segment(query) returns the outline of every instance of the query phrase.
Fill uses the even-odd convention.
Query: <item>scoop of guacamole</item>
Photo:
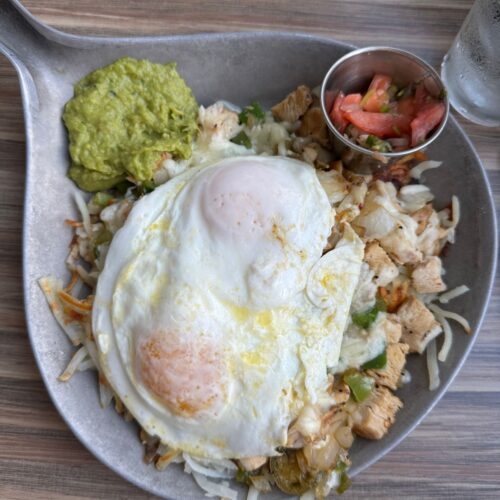
[[[144,60],[123,58],[105,67],[92,72],[76,84],[73,98],[66,104],[63,119],[69,134],[69,147],[71,162],[68,174],[82,190],[98,191],[110,188],[130,176],[140,182],[151,180],[155,170],[168,153],[176,158],[185,159],[190,157],[192,141],[197,130],[198,105],[190,89],[177,72],[175,63],[157,64]]]

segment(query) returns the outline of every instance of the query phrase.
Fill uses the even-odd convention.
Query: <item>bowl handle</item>
[[[41,66],[47,46],[50,43],[40,31],[43,26],[16,0],[0,0],[0,50],[14,66],[18,74],[20,82],[22,95],[26,110],[28,105],[36,108],[38,104],[38,98],[35,80],[36,80],[37,70]]]

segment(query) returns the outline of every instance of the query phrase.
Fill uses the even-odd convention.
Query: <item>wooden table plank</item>
[[[0,59],[0,498],[15,499],[153,498],[120,478],[97,461],[73,436],[55,410],[40,379],[28,341],[23,313],[21,274],[21,235],[24,170],[24,136],[21,104],[15,72],[5,59]],[[25,5],[47,23],[70,32],[106,35],[172,34],[204,31],[251,30],[257,29],[298,31],[336,38],[359,45],[388,44],[412,50],[437,67],[473,2],[466,0],[413,1],[313,0],[302,2],[279,0],[252,0],[235,2],[230,0],[143,1],[121,0],[75,0],[70,4],[65,0],[28,0]],[[500,282],[497,278],[491,306],[478,341],[461,373],[447,394],[426,420],[402,444],[357,478],[346,499],[416,498],[421,499],[454,498],[498,498],[500,490],[500,345],[498,339],[500,320]],[[483,128],[459,119],[476,147],[489,175],[498,209],[500,205],[500,130]]]

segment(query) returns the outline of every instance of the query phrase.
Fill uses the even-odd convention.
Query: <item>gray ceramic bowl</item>
[[[70,36],[51,29],[37,22],[17,3],[0,0],[0,48],[18,69],[24,105],[27,142],[27,174],[24,229],[24,280],[26,313],[32,349],[48,391],[60,414],[81,442],[99,459],[123,477],[149,492],[171,499],[200,499],[205,498],[190,476],[184,474],[176,464],[161,473],[143,463],[136,425],[124,422],[111,407],[103,411],[99,406],[95,374],[88,372],[80,373],[65,384],[57,380],[73,350],[52,316],[37,283],[39,277],[49,274],[67,278],[64,264],[70,232],[61,221],[76,213],[71,199],[76,186],[66,177],[67,161],[67,141],[61,118],[62,105],[72,96],[73,84],[90,71],[126,55],[160,62],[177,61],[179,70],[201,103],[208,104],[220,98],[242,105],[258,99],[264,106],[271,106],[299,84],[319,85],[333,62],[354,48],[339,42],[295,34],[261,33],[216,34],[173,37],[105,39]],[[451,287],[465,283],[474,291],[454,301],[452,309],[467,316],[475,332],[468,336],[456,328],[454,345],[447,362],[441,365],[441,387],[435,392],[428,392],[424,357],[411,357],[408,363],[414,381],[397,394],[406,402],[388,436],[374,443],[358,438],[352,450],[353,467],[350,474],[355,475],[385,454],[410,432],[438,401],[462,365],[479,331],[492,286],[497,251],[495,218],[491,194],[483,168],[471,144],[454,120],[450,120],[438,141],[431,145],[428,152],[432,158],[445,161],[442,168],[429,172],[425,179],[437,195],[436,204],[444,207],[455,193],[462,200],[463,212],[457,240],[445,260],[447,284]],[[267,498],[281,498],[281,494],[275,493]]]

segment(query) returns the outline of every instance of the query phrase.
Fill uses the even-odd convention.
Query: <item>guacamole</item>
[[[76,84],[73,98],[66,104],[63,119],[69,134],[69,152],[72,159],[68,174],[82,190],[98,191],[110,188],[130,176],[139,182],[150,181],[155,170],[167,152],[175,158],[185,159],[190,157],[192,142],[197,130],[198,105],[190,89],[177,72],[175,63],[157,64],[144,60],[138,60],[126,57],[91,73]]]

